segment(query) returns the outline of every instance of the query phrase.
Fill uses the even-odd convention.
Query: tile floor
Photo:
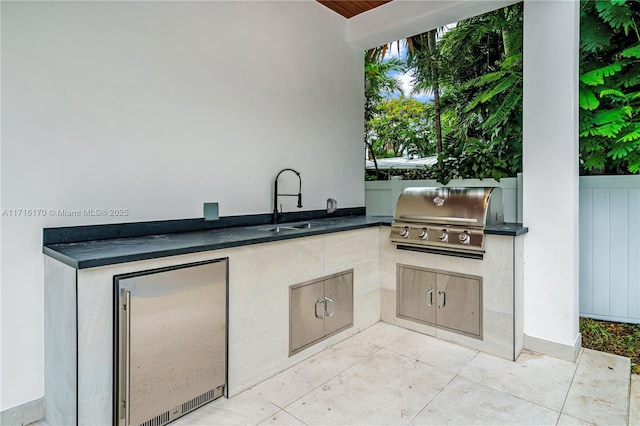
[[[640,382],[634,379],[632,386],[636,392],[630,399],[630,368],[629,359],[584,349],[577,364],[525,351],[516,362],[511,362],[381,322],[230,399],[221,398],[174,422],[175,426],[206,425],[477,425],[615,425],[640,424]]]

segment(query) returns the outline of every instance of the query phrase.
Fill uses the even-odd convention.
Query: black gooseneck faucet
[[[278,196],[297,196],[298,200],[297,208],[302,208],[301,179],[300,173],[292,168],[284,168],[278,172],[275,179],[274,188],[274,205],[272,223],[278,223],[279,217],[281,213],[278,212]],[[278,179],[281,174],[286,171],[290,171],[294,173],[298,176],[299,180],[299,190],[298,194],[278,194]]]

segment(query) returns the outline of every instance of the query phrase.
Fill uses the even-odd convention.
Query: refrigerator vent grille
[[[168,411],[159,415],[154,418],[143,423],[139,426],[160,426],[165,424],[169,422],[169,413]]]
[[[209,401],[214,399],[214,390],[210,390],[199,396],[189,401],[182,404],[182,412],[185,413],[194,409],[204,404]]]

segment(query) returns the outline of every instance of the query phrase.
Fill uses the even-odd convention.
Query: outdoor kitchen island
[[[524,236],[528,229],[517,224],[504,224],[485,228],[485,251],[482,259],[467,258],[449,255],[398,249],[389,239],[388,235],[381,234],[380,269],[381,297],[381,320],[396,325],[456,343],[510,360],[515,360],[523,348],[524,333],[523,318],[523,250]],[[421,321],[399,317],[397,304],[400,269],[407,267],[442,276],[453,276],[471,278],[480,282],[480,335],[476,336]],[[439,309],[442,303],[437,292],[433,297],[433,302],[427,299],[428,295],[423,295],[424,304],[433,303]]]
[[[395,269],[398,262],[422,265],[483,275],[484,339],[489,339],[485,349],[493,354],[498,347],[506,358],[513,357],[514,349],[503,350],[504,342],[498,338],[517,329],[507,327],[495,334],[493,328],[507,322],[493,321],[495,311],[500,319],[516,318],[514,307],[501,309],[508,303],[506,295],[490,293],[508,284],[514,289],[514,278],[522,268],[513,266],[521,257],[522,227],[505,225],[494,230],[488,228],[485,260],[461,259],[449,256],[404,252],[396,249],[388,241],[390,217],[355,216],[309,221],[312,227],[267,231],[258,225],[171,234],[163,233],[101,240],[71,241],[45,244],[45,389],[46,415],[50,424],[112,424],[114,416],[114,313],[114,276],[219,259],[228,259],[229,271],[228,316],[228,375],[226,396],[233,396],[314,354],[368,327],[381,319],[396,324],[398,320],[391,313],[389,294],[395,290]],[[353,326],[289,357],[289,292],[291,286],[353,269]],[[479,341],[439,330],[440,337],[474,347]],[[428,326],[402,320],[403,326],[433,335],[437,332]]]

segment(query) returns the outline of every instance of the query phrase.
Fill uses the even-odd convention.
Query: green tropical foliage
[[[445,138],[447,142],[442,155],[455,165],[455,169],[443,170],[442,180],[458,177],[471,177],[476,178],[513,176],[521,171],[522,129],[522,95],[523,91],[522,48],[523,7],[521,3],[461,21],[452,29],[444,34],[440,42],[441,60],[445,90],[442,97],[444,113],[451,116],[450,134]]]
[[[439,159],[438,168],[442,168],[443,135],[442,128],[442,114],[440,96],[441,62],[442,64],[441,50],[437,42],[438,33],[442,33],[442,29],[438,30],[432,30],[407,39],[408,47],[407,65],[414,70],[414,92],[419,91],[427,91],[433,94],[433,104],[434,116],[433,125],[436,143],[436,149]]]
[[[413,72],[415,90],[430,93],[433,99],[426,103],[425,114],[411,125],[400,125],[389,103],[382,107],[379,99],[366,117],[368,135],[376,141],[375,146],[370,142],[371,150],[378,155],[400,155],[404,152],[427,156],[435,149],[439,159],[438,167],[422,171],[422,178],[435,178],[444,183],[453,178],[499,178],[516,174],[522,170],[523,27],[523,4],[519,3],[405,39],[408,52],[404,64],[395,64],[397,71],[405,66]],[[617,174],[640,173],[640,30],[640,0],[581,0],[579,104],[580,110],[580,160],[583,174]],[[393,124],[393,129],[383,129],[384,123]],[[387,46],[376,51],[384,56]],[[388,120],[382,116],[390,113]]]
[[[640,173],[640,39],[637,22],[640,18],[640,3],[635,1],[615,0],[600,1],[581,0],[580,67],[580,91],[579,95],[580,115],[580,140],[581,162],[585,172],[595,174],[599,173],[608,174]]]
[[[374,115],[369,121],[370,132],[373,152],[377,158],[388,157],[398,157],[404,154],[431,155],[435,154],[435,147],[430,141],[429,134],[431,130],[430,123],[431,111],[430,105],[411,98],[401,97],[384,100],[376,105]]]
[[[400,90],[397,80],[389,75],[393,71],[402,71],[404,68],[404,62],[396,58],[391,58],[385,61],[383,60],[386,52],[386,45],[378,48],[369,50],[364,53],[365,70],[364,69],[365,89],[365,96],[364,115],[365,122],[364,141],[369,155],[374,162],[376,171],[376,178],[379,174],[376,158],[371,128],[371,121],[375,114],[377,105],[386,99],[390,98],[395,92]]]

